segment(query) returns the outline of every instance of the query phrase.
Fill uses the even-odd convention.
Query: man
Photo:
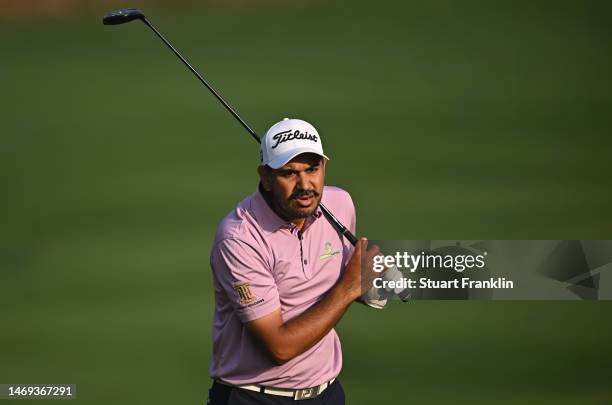
[[[348,193],[338,188],[324,186],[326,161],[319,134],[311,124],[297,119],[285,119],[271,127],[262,140],[261,149],[262,162],[258,169],[260,180],[258,191],[241,202],[221,223],[217,232],[211,254],[215,291],[215,314],[213,326],[213,352],[210,370],[214,382],[209,394],[209,403],[213,405],[268,404],[292,403],[296,400],[309,399],[309,404],[344,404],[344,393],[337,377],[342,367],[342,356],[339,338],[333,329],[351,303],[363,294],[362,283],[367,284],[374,276],[371,267],[372,257],[378,253],[378,247],[366,251],[368,241],[362,238],[354,249],[322,215],[318,204],[322,202],[354,233],[355,229],[355,209]],[[368,265],[362,275],[362,260]]]

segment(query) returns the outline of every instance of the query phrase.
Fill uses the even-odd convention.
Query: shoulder
[[[345,221],[350,223],[355,221],[356,213],[355,207],[352,199],[349,193],[345,190],[341,188],[333,186],[325,186],[323,193],[322,203],[334,213],[341,221]]]
[[[255,274],[257,269],[261,269],[264,275],[271,267],[271,253],[264,236],[264,232],[254,215],[254,208],[257,204],[252,201],[257,198],[255,193],[243,200],[229,213],[222,220],[218,226],[213,243],[210,256],[212,271],[217,276],[230,275],[235,276],[247,270]]]
[[[251,212],[251,203],[254,197],[254,194],[244,199],[230,212],[222,219],[217,228],[213,245],[217,245],[223,241],[231,240],[236,241],[241,241],[249,245],[253,234],[257,232],[258,225]]]
[[[331,209],[333,208],[340,209],[350,209],[354,211],[354,206],[353,201],[349,193],[345,190],[341,188],[333,186],[325,186],[324,188],[322,202]]]

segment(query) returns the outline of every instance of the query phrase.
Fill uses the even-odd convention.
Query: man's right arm
[[[326,295],[322,300],[298,316],[286,322],[282,320],[280,308],[269,314],[247,323],[248,330],[261,342],[275,363],[282,364],[305,352],[322,339],[338,322],[353,301],[360,297],[365,289],[376,275],[371,269],[372,258],[379,253],[378,246],[373,246],[362,258],[362,253],[367,247],[367,240],[364,238],[359,241],[349,262],[340,280]]]

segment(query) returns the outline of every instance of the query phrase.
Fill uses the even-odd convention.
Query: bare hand
[[[353,255],[347,265],[340,282],[345,289],[347,295],[353,300],[358,298],[372,287],[372,283],[375,278],[382,274],[373,271],[373,258],[381,253],[379,247],[375,245],[368,249],[368,242],[367,238],[361,238],[357,243]]]

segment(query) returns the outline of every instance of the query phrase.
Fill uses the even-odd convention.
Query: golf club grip
[[[345,237],[354,247],[358,240],[356,236],[351,233],[351,231],[346,228],[322,203],[319,206],[324,215],[328,220],[336,229],[339,233]]]

